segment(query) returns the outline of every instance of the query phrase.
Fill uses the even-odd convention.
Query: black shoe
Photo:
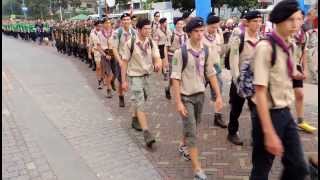
[[[171,88],[167,87],[165,89],[165,95],[168,100],[172,99],[171,98],[170,89]]]
[[[85,62],[87,64],[89,64],[89,60],[86,59]]]
[[[124,96],[119,96],[119,107],[125,107]]]
[[[131,123],[132,128],[133,128],[138,131],[142,131],[142,129],[138,120],[137,117],[132,117],[132,125]]]
[[[221,113],[215,113],[214,116],[214,125],[217,126],[221,127],[222,128],[227,128],[227,125],[225,121],[223,120],[222,115]]]
[[[243,144],[243,142],[240,138],[238,134],[232,135],[228,134],[227,139],[232,143],[236,145],[238,145],[242,146]]]
[[[111,81],[111,84],[113,91],[117,91],[116,90],[114,79]]]
[[[91,61],[88,61],[89,65],[89,68],[92,68],[93,65]]]
[[[152,145],[156,142],[154,138],[148,130],[146,130],[145,132],[144,130],[143,136],[144,134],[144,139],[147,146],[147,147],[152,148]]]
[[[101,90],[103,87],[103,80],[101,79],[102,80],[98,80],[98,85],[97,89]]]
[[[96,71],[96,64],[97,63],[93,62],[93,67],[92,71]]]

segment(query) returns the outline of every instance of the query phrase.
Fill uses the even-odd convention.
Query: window
[[[93,7],[92,4],[87,4],[87,8],[92,8]]]

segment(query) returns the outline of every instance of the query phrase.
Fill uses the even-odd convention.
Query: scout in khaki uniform
[[[158,72],[161,68],[161,62],[159,52],[157,47],[155,43],[149,37],[151,29],[150,21],[147,19],[139,19],[137,26],[138,32],[137,36],[128,41],[125,45],[124,50],[122,53],[122,58],[123,60],[121,68],[122,82],[122,87],[126,92],[129,86],[132,93],[131,99],[133,104],[133,111],[132,126],[138,125],[139,123],[143,131],[145,142],[148,147],[152,147],[152,145],[156,141],[148,129],[148,125],[145,110],[147,98],[149,94],[149,85],[152,80],[150,76],[153,71]]]
[[[190,20],[186,26],[186,31],[189,35],[190,39],[179,49],[175,53],[172,62],[172,72],[171,77],[175,100],[176,108],[182,118],[183,124],[183,138],[179,147],[178,150],[186,159],[191,159],[194,173],[194,178],[197,180],[205,180],[207,179],[198,159],[198,153],[196,133],[196,126],[200,123],[203,107],[205,87],[205,78],[206,76],[215,91],[217,96],[216,106],[221,109],[223,104],[217,80],[215,74],[215,70],[213,67],[213,63],[214,55],[211,49],[204,45],[201,41],[203,37],[205,28],[203,19],[199,17],[195,17]]]
[[[246,99],[242,97],[237,93],[239,77],[240,73],[240,68],[243,62],[248,59],[252,58],[255,49],[255,45],[259,40],[258,34],[262,21],[260,12],[256,11],[249,11],[245,16],[246,20],[246,27],[243,35],[240,30],[235,30],[232,36],[230,40],[230,64],[232,79],[230,90],[230,103],[231,107],[230,111],[228,129],[228,134],[227,139],[232,143],[236,145],[243,145],[243,141],[240,138],[238,133],[239,127],[239,117],[242,111],[243,106]],[[243,47],[241,52],[239,52],[241,41],[241,35],[243,40]],[[252,103],[250,99],[247,99],[248,105],[250,109]]]
[[[211,14],[210,13],[207,19],[207,25],[203,40],[204,44],[211,48],[212,52],[214,52],[214,56],[215,58],[213,59],[214,67],[216,71],[216,76],[219,83],[220,92],[222,92],[222,88],[223,82],[221,75],[222,70],[221,69],[220,60],[220,56],[219,51],[221,54],[221,37],[218,33],[220,18]],[[222,115],[222,109],[218,109],[214,108],[215,110],[213,125],[219,126],[223,128],[227,128],[227,123],[223,120]],[[211,93],[211,99],[214,103],[216,97],[213,89],[210,85]]]
[[[152,27],[151,35],[153,39],[154,37],[154,36],[158,28],[160,28],[160,21],[159,23],[160,17],[160,12],[156,11],[154,14],[154,19],[151,24],[151,29]]]
[[[94,52],[93,53],[94,55],[94,59],[96,66],[96,75],[98,82],[98,88],[99,90],[102,89],[103,85],[103,79],[101,69],[101,55],[98,49],[99,38],[98,37],[98,32],[100,31],[101,27],[100,27],[102,22],[98,20],[94,24],[95,28],[91,30],[90,37],[89,36],[90,46],[90,52]],[[89,55],[91,56],[91,53]],[[91,58],[92,60],[92,57],[90,57]]]
[[[160,27],[156,30],[153,36],[154,40],[157,42],[160,54],[160,57],[163,62],[163,67],[162,71],[164,75],[164,79],[167,81],[169,78],[169,69],[168,58],[167,49],[170,45],[170,39],[172,35],[172,33],[168,28],[167,23],[167,19],[165,18],[161,18],[159,22],[160,23]]]
[[[111,88],[111,82],[113,79],[113,74],[115,74],[115,63],[114,56],[112,50],[113,46],[112,45],[112,27],[111,20],[109,19],[104,19],[103,22],[103,27],[99,33],[98,34],[99,41],[98,46],[98,48],[101,54],[101,62],[104,79],[106,81],[107,91],[107,98],[112,98]]]
[[[291,35],[298,31],[300,24],[301,13],[298,2],[290,0],[283,0],[276,5],[271,12],[270,17],[270,21],[276,24],[276,28],[269,37],[271,40],[263,40],[257,45],[253,61],[253,72],[254,76],[253,83],[255,86],[255,93],[252,99],[255,104],[251,109],[253,150],[252,155],[252,167],[250,180],[267,180],[274,160],[275,156],[281,157],[281,160],[284,167],[281,177],[282,180],[302,180],[307,179],[308,169],[303,153],[302,146],[299,135],[297,131],[297,126],[290,112],[289,106],[293,103],[294,95],[292,85],[292,79],[302,79],[306,77],[295,68],[296,65],[293,59],[294,43],[289,41]],[[271,58],[274,47],[276,52],[275,58]],[[272,40],[275,46],[272,48]]]
[[[169,75],[171,75],[172,69],[172,58],[174,54],[175,51],[180,48],[182,44],[183,44],[187,41],[188,37],[186,33],[183,30],[185,26],[184,20],[182,17],[178,17],[174,19],[175,30],[173,32],[169,40],[170,40],[170,45],[168,48],[168,55],[169,71]],[[170,79],[167,87],[165,87],[165,95],[167,99],[171,99],[171,97],[170,88],[172,84],[171,79]]]
[[[125,13],[119,18],[121,19],[122,27],[119,28],[114,32],[113,37],[113,52],[117,63],[116,64],[116,72],[115,76],[118,80],[118,87],[119,103],[119,107],[125,107],[124,96],[124,92],[122,91],[121,84],[122,81],[121,76],[121,72],[120,67],[124,49],[126,47],[124,46],[134,35],[135,37],[135,31],[131,26],[131,19],[130,14],[126,13]]]
[[[305,121],[303,117],[304,115],[304,107],[303,102],[304,98],[303,84],[303,80],[293,80],[293,85],[295,96],[295,103],[297,119],[298,127],[307,132],[310,133],[314,132],[317,128],[314,127],[308,124],[306,120]],[[296,50],[294,56],[294,61],[295,59],[297,65],[297,69],[302,73],[306,75],[307,73],[307,62],[306,64],[308,50],[306,44],[309,38],[308,37],[306,31],[305,33],[301,27],[300,29],[293,37],[294,40],[296,45]],[[301,21],[303,21],[303,18],[301,18]]]

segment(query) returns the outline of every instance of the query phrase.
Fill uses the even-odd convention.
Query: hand
[[[111,60],[111,56],[107,55],[105,55],[105,56],[107,60]]]
[[[178,114],[179,112],[181,116],[186,117],[188,116],[188,113],[183,103],[181,102],[180,102],[176,104],[176,108],[178,112]]]
[[[223,101],[221,95],[219,96],[217,96],[214,104],[215,108],[214,106],[216,112],[221,112],[221,111],[223,107]]]
[[[292,78],[296,80],[302,80],[306,79],[306,76],[303,74],[299,72],[295,75],[294,74]]]
[[[284,151],[282,143],[280,139],[276,133],[271,133],[269,134],[265,134],[264,143],[267,151],[272,154],[276,156],[280,156],[280,157],[282,156]]]
[[[128,91],[128,82],[124,80],[121,84],[122,89],[124,92]]]
[[[156,63],[154,66],[154,68],[155,72],[159,72],[160,71],[162,67],[161,63]]]

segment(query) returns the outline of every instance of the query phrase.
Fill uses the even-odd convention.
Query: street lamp
[[[22,1],[22,9],[24,16],[25,20],[26,18],[26,12],[28,9],[25,5],[25,1],[23,0]]]

